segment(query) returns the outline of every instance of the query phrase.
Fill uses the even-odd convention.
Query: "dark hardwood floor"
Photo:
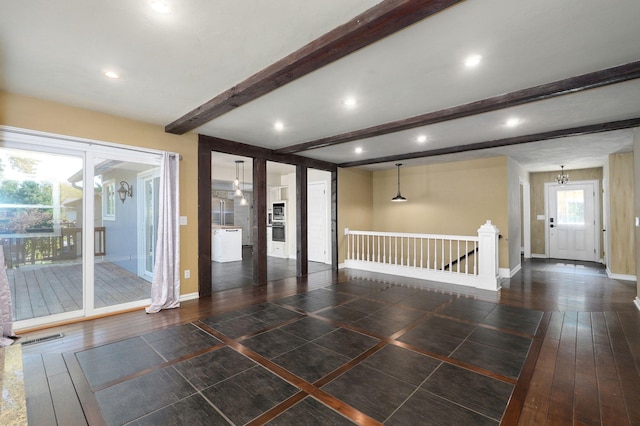
[[[479,424],[529,425],[582,424],[640,425],[640,314],[633,303],[637,284],[608,279],[601,265],[548,260],[527,260],[517,275],[503,282],[503,289],[497,293],[350,270],[317,272],[305,278],[288,278],[259,287],[246,287],[214,293],[211,297],[184,302],[179,309],[148,315],[138,311],[27,333],[22,340],[62,333],[64,338],[22,346],[29,424],[165,424],[173,418],[176,424]]]

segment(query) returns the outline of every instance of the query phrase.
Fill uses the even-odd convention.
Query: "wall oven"
[[[272,227],[272,241],[277,242],[286,242],[286,234],[285,223],[283,222],[273,222]]]

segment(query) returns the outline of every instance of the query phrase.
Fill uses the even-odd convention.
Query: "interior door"
[[[326,249],[327,241],[327,221],[326,184],[323,182],[309,183],[308,188],[308,260],[318,262],[327,263],[327,253]]]
[[[561,185],[547,185],[548,197],[549,254],[551,258],[590,261],[596,261],[596,218],[595,183],[590,182],[586,183],[572,183]]]

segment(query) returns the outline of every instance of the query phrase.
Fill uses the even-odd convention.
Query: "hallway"
[[[505,282],[499,294],[423,281],[424,289],[414,288],[415,280],[352,271],[320,272],[303,279],[289,279],[263,287],[253,287],[217,292],[210,298],[186,302],[177,310],[148,315],[136,312],[40,331],[22,339],[62,332],[65,338],[23,347],[27,402],[30,424],[50,424],[54,417],[59,424],[153,424],[173,418],[179,424],[230,424],[298,424],[302,417],[310,424],[574,424],[640,424],[640,408],[635,402],[640,390],[640,314],[634,306],[635,283],[608,280],[600,265],[571,263],[535,259],[526,261],[521,272]]]

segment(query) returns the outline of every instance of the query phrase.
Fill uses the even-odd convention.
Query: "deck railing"
[[[0,238],[0,244],[4,252],[5,261],[8,268],[18,267],[24,265],[64,260],[73,260],[82,257],[82,236],[83,228],[60,228],[60,232],[50,232],[15,234],[3,234]],[[106,227],[94,227],[94,256],[106,256]]]
[[[344,267],[350,268],[450,283],[494,290],[499,290],[498,263],[498,229],[488,221],[478,229],[478,236],[468,236],[364,231],[345,230],[347,242],[347,250]]]

